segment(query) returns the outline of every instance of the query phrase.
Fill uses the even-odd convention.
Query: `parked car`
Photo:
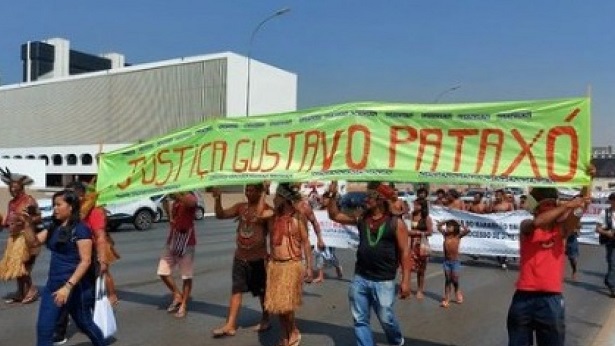
[[[164,201],[168,198],[168,194],[163,194],[165,195],[160,195],[152,196],[151,199],[156,205],[156,214],[153,222],[159,222],[163,220],[168,219],[168,216],[164,210],[162,206]],[[202,196],[202,194],[196,191],[192,191],[192,194],[197,197],[197,208],[195,212],[195,220],[203,220],[205,213],[205,202]]]
[[[37,202],[41,216],[41,217],[43,221],[47,221],[52,219],[53,211],[53,204],[51,198],[47,198],[45,199],[38,199]]]
[[[109,230],[116,230],[121,224],[128,223],[132,223],[137,230],[147,230],[151,228],[156,216],[156,204],[149,198],[144,198],[124,203],[111,203],[104,206],[107,211],[108,218],[107,221],[107,226]]]
[[[129,202],[115,203],[111,203],[104,206],[107,213],[107,226],[108,230],[116,230],[121,225],[127,223],[133,224],[137,230],[146,230],[151,228],[156,214],[156,205],[149,197]],[[43,221],[50,220],[53,214],[53,207],[51,198],[41,199],[37,200]]]

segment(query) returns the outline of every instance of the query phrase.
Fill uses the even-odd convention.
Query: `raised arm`
[[[325,195],[326,198],[329,198],[327,209],[329,218],[333,221],[337,222],[341,224],[352,225],[357,225],[357,220],[354,216],[350,216],[340,212],[337,203],[338,194],[337,189],[337,182],[334,181],[330,184],[329,189]]]
[[[274,216],[274,212],[273,210],[268,208],[266,201],[266,197],[268,193],[270,185],[270,182],[266,181],[265,183],[264,181],[264,188],[261,194],[257,207],[256,215],[257,215],[259,219],[265,220],[269,220],[270,219]]]
[[[226,209],[223,208],[221,200],[222,194],[219,188],[212,188],[211,193],[214,200],[214,211],[216,218],[221,219],[230,219],[239,216],[238,207],[239,204],[236,204],[230,208]]]
[[[464,237],[470,233],[470,229],[464,224],[462,223],[460,227],[461,227],[461,230],[459,236],[460,238]]]
[[[441,220],[436,223],[436,227],[437,231],[444,235],[446,234],[446,229],[442,227],[445,225],[445,224],[447,220]]]
[[[319,249],[325,249],[325,244],[322,237],[322,231],[319,223],[312,208],[309,204],[302,200],[302,201],[298,202],[297,208],[300,212],[307,220],[307,221],[311,223],[317,238],[317,245]]]

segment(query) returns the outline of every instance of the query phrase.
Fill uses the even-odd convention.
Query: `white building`
[[[105,71],[60,77],[0,87],[0,118],[4,126],[0,127],[0,159],[41,159],[46,162],[47,186],[61,186],[77,175],[89,179],[97,170],[95,159],[101,143],[105,152],[198,123],[207,119],[219,117],[246,116],[248,61],[246,57],[229,52],[220,53],[124,67],[115,67]],[[252,59],[250,66],[250,115],[296,111],[297,78],[295,74]],[[68,44],[62,44],[55,49],[68,49]]]

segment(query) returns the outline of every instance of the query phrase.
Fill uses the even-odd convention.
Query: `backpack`
[[[612,220],[612,209],[613,208],[609,207],[605,209],[605,229],[611,231],[613,227]],[[600,245],[611,244],[611,243],[615,244],[615,242],[613,239],[600,234],[599,237],[599,243]]]

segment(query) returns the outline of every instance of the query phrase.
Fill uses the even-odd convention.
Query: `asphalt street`
[[[168,223],[156,224],[153,230],[137,232],[126,225],[112,234],[122,257],[112,269],[119,291],[121,301],[117,309],[118,332],[111,345],[204,345],[237,346],[276,345],[279,329],[276,321],[270,331],[258,334],[248,328],[258,322],[260,315],[258,300],[246,294],[239,319],[240,328],[235,336],[222,339],[212,339],[211,330],[224,322],[230,293],[230,271],[234,249],[234,223],[209,217],[197,223],[198,237],[193,295],[186,318],[178,319],[165,312],[171,296],[156,275],[158,258],[167,234]],[[472,260],[464,257],[461,282],[466,301],[461,305],[453,304],[447,309],[439,307],[443,281],[440,257],[434,256],[428,266],[426,298],[420,301],[415,298],[397,303],[396,308],[408,345],[427,346],[458,345],[507,345],[506,314],[513,293],[517,270],[513,263],[508,270],[501,270],[492,259]],[[299,327],[303,335],[303,346],[354,345],[354,335],[347,300],[347,290],[354,263],[354,251],[339,249],[338,254],[344,269],[344,279],[337,280],[333,269],[328,270],[329,276],[324,283],[305,285],[304,304],[297,314]],[[604,270],[604,251],[601,247],[581,246],[580,274],[577,282],[566,281],[565,288],[567,335],[567,346],[614,345],[615,339],[610,338],[597,340],[615,305],[615,299],[609,299],[601,283]],[[38,305],[5,304],[0,302],[0,345],[35,345],[35,328]],[[38,287],[45,284],[50,254],[45,249],[39,258],[34,271],[34,279]],[[87,339],[71,324],[69,345],[89,345]],[[375,318],[372,323],[378,345],[386,345],[386,340]],[[4,295],[14,290],[14,282],[0,283],[0,296]],[[4,249],[7,234],[0,232],[0,248]]]

